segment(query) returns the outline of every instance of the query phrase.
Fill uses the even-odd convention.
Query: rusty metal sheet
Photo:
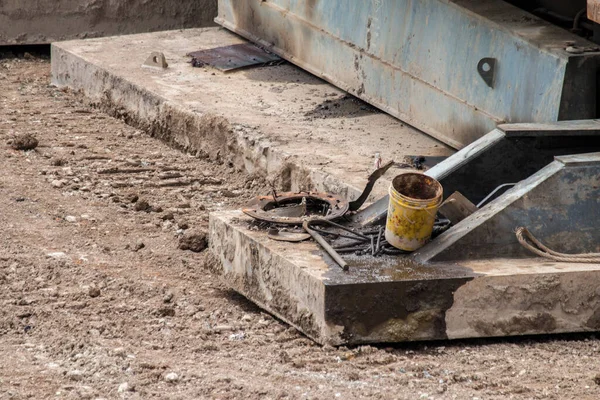
[[[280,55],[289,61],[456,148],[462,148],[494,129],[499,123],[532,122],[552,122],[561,120],[596,118],[596,67],[600,54],[594,51],[594,44],[507,3],[495,0],[424,0],[420,1],[400,0],[355,1],[351,0],[219,0],[218,23]],[[495,60],[486,67],[482,61]]]
[[[244,43],[198,51],[189,53],[193,60],[192,62],[194,66],[200,66],[209,65],[222,71],[226,72],[246,67],[268,65],[272,63],[278,63],[283,61],[278,55],[266,51],[250,43]]]
[[[333,220],[341,217],[346,214],[349,208],[349,203],[339,196],[326,193],[310,192],[287,192],[265,196],[260,196],[255,198],[247,205],[242,210],[245,214],[260,221],[271,223],[290,225],[301,225],[307,219],[317,217],[324,220]]]

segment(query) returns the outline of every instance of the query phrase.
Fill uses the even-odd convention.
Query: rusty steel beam
[[[594,44],[544,21],[505,2],[493,0],[466,1],[426,0],[416,2],[405,0],[354,1],[350,0],[246,0],[219,0],[217,23],[269,49],[297,65],[456,148],[462,148],[495,128],[498,124],[509,122],[553,122],[561,120],[596,118],[596,66],[600,55]]]

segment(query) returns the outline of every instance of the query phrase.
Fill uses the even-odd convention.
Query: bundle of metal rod
[[[346,272],[349,268],[347,264],[341,257],[340,254],[354,254],[360,256],[368,255],[375,257],[386,255],[400,255],[409,254],[409,252],[398,249],[392,246],[385,238],[385,226],[380,226],[375,229],[371,228],[367,231],[359,232],[353,229],[328,220],[316,219],[315,220],[307,221],[303,224],[304,228],[328,253]],[[438,236],[450,227],[451,223],[448,219],[437,219],[434,226],[432,237]],[[323,225],[328,225],[336,230],[328,230],[323,228]]]

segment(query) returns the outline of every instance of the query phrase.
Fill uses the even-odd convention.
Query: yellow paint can
[[[443,189],[440,183],[436,180],[423,174],[411,172],[399,175],[394,178],[389,190],[389,204],[385,234],[385,239],[393,246],[404,251],[415,251],[427,243],[431,236],[437,212],[443,198]]]

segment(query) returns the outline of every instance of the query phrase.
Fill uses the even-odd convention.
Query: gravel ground
[[[238,207],[249,197],[266,190],[264,179],[182,153],[86,105],[81,95],[50,87],[48,59],[0,59],[0,240],[0,399],[150,399],[365,399],[600,399],[600,341],[593,334],[409,344],[387,347],[332,348],[318,346],[285,324],[267,314],[221,284],[214,273],[219,267],[204,247],[209,211]],[[39,141],[35,150],[16,150],[27,133]]]

